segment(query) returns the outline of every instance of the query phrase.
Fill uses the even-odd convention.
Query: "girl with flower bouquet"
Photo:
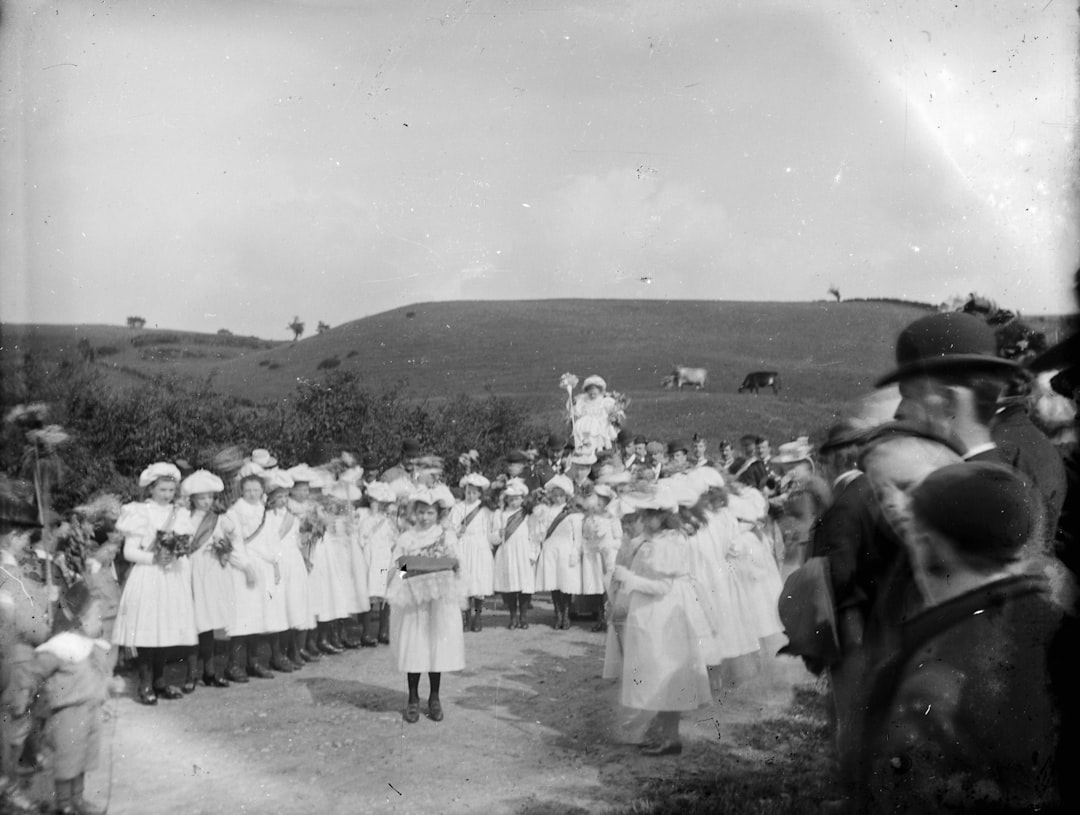
[[[155,705],[160,697],[179,700],[183,695],[180,688],[165,683],[166,649],[177,646],[193,647],[198,643],[191,585],[191,565],[187,554],[192,533],[190,515],[174,503],[180,477],[179,469],[171,463],[158,462],[145,469],[139,477],[139,486],[149,492],[148,501],[125,504],[115,526],[124,536],[124,558],[133,564],[126,578],[114,626],[112,643],[133,650],[138,672],[138,700],[144,704]]]
[[[606,382],[599,375],[593,375],[586,378],[584,384],[584,392],[574,398],[572,408],[572,419],[575,447],[579,451],[590,451],[594,453],[609,449],[617,436],[618,429],[615,421],[619,414],[619,406],[615,398],[607,392]]]
[[[463,670],[465,666],[464,637],[460,613],[464,604],[464,588],[458,574],[459,556],[455,532],[439,524],[439,498],[426,488],[419,488],[411,497],[408,506],[413,525],[399,536],[394,552],[397,568],[392,572],[386,598],[395,609],[391,619],[391,653],[397,668],[407,674],[408,700],[403,716],[407,723],[416,723],[419,718],[419,684],[422,672],[429,674],[428,716],[434,721],[441,721],[444,715],[440,698],[442,672]]]
[[[227,630],[231,624],[235,605],[235,593],[232,568],[242,568],[233,551],[229,534],[232,530],[232,524],[214,510],[215,498],[224,491],[224,483],[217,475],[205,470],[199,470],[186,477],[181,484],[181,492],[189,502],[188,518],[193,529],[191,563],[193,601],[198,642],[197,651],[188,657],[188,672],[182,691],[190,693],[196,689],[197,665],[200,660],[203,666],[202,680],[207,687],[229,687],[223,669],[216,666],[215,651],[220,649],[225,654],[228,649]]]
[[[303,478],[305,474],[301,469],[293,468],[286,472],[276,470],[271,475],[267,503],[272,521],[278,528],[280,558],[279,562],[280,574],[284,595],[287,629],[278,635],[279,664],[287,664],[294,669],[302,668],[306,661],[302,654],[307,632],[315,627],[315,618],[310,596],[307,568],[300,550],[299,533],[301,521],[294,510],[299,511],[299,507],[291,498],[291,492],[295,485],[294,472]]]

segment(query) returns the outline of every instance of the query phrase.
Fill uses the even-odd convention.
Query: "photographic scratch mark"
[[[388,781],[388,786],[396,793],[400,796],[404,795],[399,791],[391,784]]]
[[[66,66],[71,67],[79,67],[76,63],[65,62],[63,63],[59,63],[47,66],[45,66],[40,70],[49,70],[53,68]]]

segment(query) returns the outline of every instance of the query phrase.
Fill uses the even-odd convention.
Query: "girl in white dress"
[[[510,614],[509,629],[528,629],[527,608],[535,589],[535,572],[540,550],[532,528],[531,518],[522,506],[529,491],[527,484],[521,478],[510,478],[502,493],[503,509],[496,523],[496,532],[499,542],[494,555],[493,589],[501,594]]]
[[[168,699],[182,699],[183,691],[165,681],[166,648],[177,646],[194,647],[198,642],[191,586],[191,565],[188,556],[175,556],[172,543],[182,548],[194,531],[188,513],[173,502],[180,480],[180,470],[172,463],[158,462],[143,470],[138,484],[150,494],[146,502],[126,504],[122,509],[115,528],[124,535],[124,557],[133,564],[126,578],[113,630],[112,643],[133,650],[139,673],[138,701],[148,705],[155,705],[159,696]]]
[[[229,562],[232,553],[221,543],[228,538],[225,519],[214,510],[215,498],[224,491],[224,484],[218,476],[206,470],[198,470],[181,481],[181,493],[190,501],[189,522],[193,530],[191,564],[193,603],[198,641],[197,653],[189,656],[187,680],[181,690],[191,693],[195,689],[198,661],[203,662],[202,682],[209,687],[229,687],[229,682],[224,676],[224,666],[216,665],[216,651],[228,652],[228,637],[226,633],[235,612],[234,584]]]
[[[276,563],[279,579],[275,593],[283,596],[286,629],[277,634],[271,634],[271,668],[285,673],[300,669],[305,663],[299,652],[307,631],[314,627],[314,620],[310,605],[307,570],[299,547],[300,520],[290,508],[291,492],[296,483],[287,471],[275,470],[270,475],[267,488],[268,523],[274,525],[279,543]]]
[[[616,408],[616,400],[606,393],[606,383],[600,376],[592,375],[585,379],[583,387],[584,392],[575,397],[572,408],[575,445],[575,449],[580,452],[589,451],[596,453],[610,448],[618,432],[611,420],[611,414]]]
[[[635,552],[630,567],[616,565],[612,579],[617,593],[630,595],[621,644],[622,666],[605,663],[604,676],[621,675],[621,703],[628,708],[657,712],[652,728],[656,739],[642,744],[641,753],[652,756],[675,755],[682,752],[679,730],[681,714],[711,703],[711,689],[701,642],[710,628],[690,577],[690,550],[676,513],[678,502],[661,487],[651,496],[637,502],[643,513],[645,538]],[[612,626],[608,638],[616,636]]]
[[[782,633],[784,629],[779,617],[778,602],[783,587],[771,540],[767,539],[764,527],[768,514],[768,500],[757,490],[733,481],[729,485],[729,492],[726,510],[734,515],[737,524],[737,531],[727,547],[726,559],[732,568],[737,596],[742,607],[742,616],[749,626],[751,636],[763,640]]]
[[[389,621],[388,610],[384,612],[385,595],[392,565],[393,549],[397,535],[395,496],[391,487],[383,482],[375,481],[366,484],[365,491],[368,502],[368,514],[361,520],[360,537],[367,565],[367,575],[370,610],[366,615],[361,615],[363,630],[361,641],[362,647],[374,647],[381,642],[389,644]]]
[[[408,503],[413,525],[399,535],[395,548],[395,562],[398,566],[391,575],[386,598],[394,610],[391,620],[391,654],[396,667],[407,674],[408,700],[403,716],[406,722],[413,723],[419,720],[419,684],[421,673],[427,672],[429,676],[428,716],[435,721],[441,721],[444,715],[440,699],[441,676],[443,672],[463,670],[465,666],[464,639],[460,613],[465,598],[456,565],[460,562],[455,533],[438,523],[438,500],[428,489],[420,488]],[[400,567],[408,563],[401,559],[409,557],[438,558],[443,570],[411,575]],[[429,560],[426,565],[431,568],[437,564]]]
[[[538,515],[534,530],[541,551],[537,566],[536,591],[550,591],[555,611],[555,621],[553,627],[557,630],[570,629],[569,614],[572,595],[581,593],[582,585],[581,571],[582,549],[582,514],[567,502],[573,494],[573,483],[566,475],[556,475],[543,486],[550,502]]]
[[[583,553],[581,565],[582,579],[582,594],[591,598],[598,613],[598,620],[591,630],[595,632],[605,631],[607,627],[605,620],[604,599],[614,566],[615,557],[621,544],[622,534],[621,522],[610,512],[614,491],[606,484],[599,484],[593,490],[582,525]]]
[[[236,600],[236,613],[229,629],[231,662],[227,676],[231,681],[244,682],[250,677],[273,678],[274,674],[261,661],[261,650],[268,642],[270,633],[275,635],[288,628],[283,588],[280,573],[280,541],[277,527],[264,500],[264,471],[260,470],[241,475],[239,486],[240,498],[231,506],[226,515],[234,530],[233,547],[241,561],[248,567],[248,571],[234,570],[234,585]],[[241,652],[245,652],[245,663],[240,662]]]
[[[456,503],[450,510],[447,524],[457,537],[461,561],[461,573],[470,606],[465,612],[464,628],[476,632],[482,631],[481,617],[484,599],[494,594],[493,577],[494,568],[493,545],[497,541],[494,514],[481,501],[483,491],[490,487],[490,480],[478,473],[469,473],[460,481],[464,491],[464,500]]]
[[[286,608],[289,627],[283,649],[287,658],[297,667],[313,660],[312,654],[306,649],[308,638],[316,627],[315,615],[310,595],[310,585],[307,564],[303,553],[302,532],[305,528],[305,519],[308,508],[306,500],[308,485],[315,473],[305,463],[289,468],[286,472],[293,483],[284,504],[285,514],[280,514],[281,524],[279,531],[282,543],[282,565],[286,588]],[[303,495],[304,500],[299,500],[298,495]]]

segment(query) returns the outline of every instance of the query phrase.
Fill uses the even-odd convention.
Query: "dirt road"
[[[641,722],[618,708],[616,683],[601,678],[605,635],[589,632],[590,622],[559,633],[549,628],[550,605],[540,598],[528,631],[508,631],[506,612],[487,613],[485,631],[466,635],[468,669],[443,676],[444,721],[405,724],[401,714],[405,699],[405,678],[391,667],[389,648],[360,649],[329,657],[298,672],[227,689],[200,688],[190,697],[145,708],[126,695],[110,702],[101,767],[88,778],[88,797],[100,804],[109,801],[109,815],[191,815],[225,813],[529,813],[595,813],[632,802],[647,778],[708,770],[718,759],[721,742],[731,753],[733,725],[780,713],[791,697],[793,685],[813,682],[796,659],[766,657],[755,670],[729,670],[718,703],[683,720],[684,752],[680,758],[645,759],[627,742],[640,732]],[[421,697],[426,700],[427,678],[421,682]],[[756,762],[769,758],[749,751]]]

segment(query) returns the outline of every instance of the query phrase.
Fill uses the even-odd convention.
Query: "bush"
[[[336,368],[342,363],[336,356],[324,359],[318,363],[317,368],[319,370],[327,370]]]
[[[259,366],[264,367],[270,365],[270,360],[269,360],[263,359],[265,360],[260,360],[258,364]]]
[[[99,359],[103,357],[115,355],[121,351],[117,346],[99,346],[94,349],[97,358]]]
[[[346,356],[348,357],[346,358],[352,358],[359,355],[359,351],[355,350],[350,350]]]
[[[269,370],[275,370],[280,368],[282,364],[275,362],[273,362],[268,365]]]

